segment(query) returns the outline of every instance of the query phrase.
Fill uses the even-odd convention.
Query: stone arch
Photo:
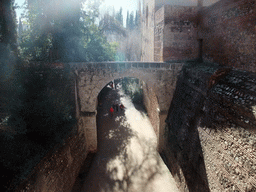
[[[141,62],[105,62],[101,63],[70,63],[70,66],[74,71],[76,75],[77,103],[79,114],[79,122],[86,130],[88,145],[88,150],[93,151],[97,151],[97,132],[96,125],[97,103],[97,97],[99,93],[106,84],[112,80],[127,77],[131,77],[139,79],[145,82],[152,90],[156,95],[159,105],[159,134],[158,138],[162,138],[164,134],[165,121],[175,88],[177,76],[182,67],[183,63],[155,63],[147,62],[149,63]],[[161,147],[165,144],[161,144],[161,140],[159,140],[159,151],[162,151]]]

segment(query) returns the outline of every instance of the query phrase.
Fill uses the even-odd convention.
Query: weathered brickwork
[[[155,8],[155,1],[147,1],[149,2],[145,2],[143,6],[143,13],[144,17],[142,17],[142,22],[141,26],[142,30],[142,52],[141,61],[146,61],[146,62],[150,61],[154,61],[154,32]]]
[[[154,41],[154,52],[149,53],[153,54],[153,58],[147,56],[143,57],[151,61],[160,61],[179,60],[194,59],[198,57],[198,52],[197,31],[194,25],[190,20],[191,17],[195,17],[197,13],[198,9],[197,7],[175,6],[165,5],[160,8],[154,13],[154,18],[153,35],[146,29],[142,27],[142,39],[147,37]],[[143,52],[148,53],[148,48],[144,49],[142,48]],[[145,20],[143,20],[142,25],[145,25]],[[141,41],[144,42],[144,40]]]
[[[18,192],[25,191],[23,192],[46,191],[63,191],[69,192],[71,191],[81,167],[87,156],[88,152],[88,147],[86,143],[86,135],[85,130],[83,126],[79,120],[75,133],[71,134],[65,141],[64,145],[60,146],[56,146],[58,150],[54,149],[47,154],[34,169],[26,180],[25,180],[17,187],[16,191]]]
[[[159,126],[160,126],[159,111],[160,111],[156,95],[153,90],[153,89],[148,86],[144,81],[143,84],[143,103],[146,109],[147,113],[147,114],[155,132],[158,137],[158,142],[159,144],[160,136],[159,131],[160,133]]]
[[[166,5],[164,6],[165,10],[164,12],[165,18],[164,34],[163,41],[163,61],[174,60],[183,60],[194,59],[198,57],[198,50],[197,31],[194,25],[189,19],[197,14],[198,8],[196,7],[174,6]]]
[[[170,1],[159,1],[149,0],[144,2],[144,6],[151,5],[150,13],[154,18],[154,22],[150,29],[142,27],[142,41],[145,46],[141,48],[144,56],[142,58],[148,61],[160,61],[181,60],[202,58],[207,61],[218,63],[222,65],[230,66],[244,70],[256,72],[255,60],[256,56],[256,30],[255,26],[256,14],[256,2],[253,0],[236,0],[205,1],[202,3],[206,6],[202,7],[191,6],[189,3],[182,6],[175,5]],[[142,19],[142,25],[145,26],[145,19]],[[144,13],[142,18],[145,18]],[[180,1],[178,4],[182,4]]]
[[[256,2],[252,0],[229,1],[223,0],[209,7],[204,8],[200,14],[201,20],[198,31],[199,31],[199,38],[203,39],[203,55],[204,59],[210,60],[218,63],[249,71],[256,71],[256,46],[256,30],[255,26],[256,14]]]
[[[255,123],[256,87],[254,82],[256,78],[255,74],[244,71],[238,71],[216,65],[191,63],[183,68],[181,75],[178,80],[176,89],[168,115],[167,122],[169,128],[168,133],[168,144],[163,154],[170,169],[178,184],[181,191],[244,191],[249,192],[256,190],[256,152]]]
[[[155,21],[154,38],[154,61],[163,61],[163,40],[164,34],[163,36],[164,28],[164,6],[155,13]]]

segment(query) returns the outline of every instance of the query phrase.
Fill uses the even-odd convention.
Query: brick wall
[[[197,7],[192,7],[164,5],[156,11],[155,15],[154,38],[154,60],[157,61],[183,60],[190,59],[194,59],[198,57],[198,50],[197,31],[190,20],[191,17],[195,17],[197,14]]]
[[[256,2],[253,0],[241,0],[237,1],[233,0],[222,0],[211,6],[204,8],[200,14],[201,20],[198,30],[199,34],[199,38],[203,38],[203,56],[205,60],[209,60],[224,65],[232,66],[237,68],[242,69],[249,71],[256,71],[256,30],[255,26],[256,14]]]
[[[143,82],[143,103],[145,107],[149,118],[155,132],[158,137],[159,137],[159,123],[160,125],[159,118],[159,107],[156,95],[153,90],[153,89],[148,86],[148,85]],[[157,139],[159,140],[159,138]],[[159,143],[159,141],[157,142]]]
[[[154,61],[154,29],[155,5],[155,1],[144,1],[143,7],[142,22],[142,27],[141,25],[142,33],[142,54],[141,61]]]
[[[162,155],[174,177],[181,191],[193,191],[197,192],[214,191],[242,191],[251,192],[256,190],[256,162],[255,157],[256,147],[255,129],[256,121],[255,117],[256,93],[256,87],[254,81],[256,81],[256,74],[233,70],[216,65],[194,63],[184,67],[178,80],[176,89],[168,115],[167,121],[168,127],[168,144]]]
[[[199,51],[198,45],[196,29],[190,21],[189,19],[197,14],[197,7],[173,6],[165,5],[165,22],[163,44],[163,61],[175,60],[179,60],[194,59],[198,57],[198,49]]]
[[[163,41],[164,33],[163,35],[164,29],[164,7],[161,7],[155,14],[155,19],[154,36],[154,61],[163,61]]]
[[[40,162],[34,169],[30,175],[18,186],[16,190],[17,192],[24,191],[28,192],[37,191],[63,191],[71,192],[72,188],[79,173],[81,167],[86,158],[88,153],[86,141],[86,134],[81,121],[79,121],[77,131],[73,134],[68,137],[65,142],[63,146],[56,146],[58,150],[53,150],[48,153]]]

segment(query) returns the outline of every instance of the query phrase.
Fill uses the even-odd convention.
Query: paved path
[[[120,91],[111,90],[106,97],[104,102],[98,112],[98,120],[97,124],[98,134],[98,150],[89,172],[82,186],[82,191],[93,192],[121,192],[125,191],[130,192],[174,192],[178,191],[174,180],[171,174],[156,150],[156,145],[157,139],[152,127],[147,117],[144,113],[137,110],[128,98],[123,95]],[[126,107],[124,111],[119,111],[111,118],[108,112],[110,107],[115,100],[122,103]]]

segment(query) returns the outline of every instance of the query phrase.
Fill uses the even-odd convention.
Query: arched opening
[[[115,79],[107,83],[102,89],[98,95],[97,102],[97,115],[96,119],[97,123],[97,131],[98,133],[99,118],[106,122],[111,116],[110,108],[112,107],[114,111],[113,114],[113,118],[120,118],[121,115],[125,116],[126,115],[130,116],[131,121],[133,117],[128,113],[124,113],[127,108],[126,104],[127,105],[135,110],[139,112],[141,116],[147,118],[151,125],[156,136],[157,140],[157,146],[159,142],[159,129],[160,125],[159,114],[159,107],[158,100],[154,91],[147,83],[137,78],[131,77],[122,77],[124,78]],[[126,108],[123,111],[120,107],[120,105]],[[98,140],[100,136],[97,132]]]
[[[108,189],[108,191],[124,191],[122,190],[133,191],[135,186],[137,191],[149,191],[152,187],[152,183],[162,181],[166,184],[158,184],[171,189],[170,183],[174,182],[170,179],[170,173],[162,160],[157,150],[158,138],[157,133],[154,129],[150,119],[150,115],[158,117],[158,125],[159,123],[158,102],[153,90],[144,82],[136,78],[118,78],[107,83],[98,94],[97,103],[98,103],[96,120],[97,124],[97,137],[98,149],[83,186],[89,191],[100,191],[100,189]],[[155,108],[156,113],[151,114],[149,110]],[[155,174],[162,178],[155,180]],[[111,116],[110,108],[115,108]],[[124,109],[120,108],[120,105],[124,105]],[[118,104],[116,109],[115,105]]]

